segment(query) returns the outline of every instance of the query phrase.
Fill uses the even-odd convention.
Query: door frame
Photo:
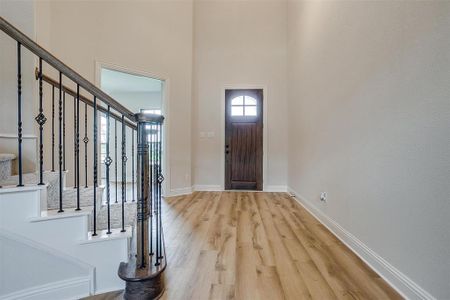
[[[220,96],[221,101],[220,106],[220,123],[221,121],[220,130],[220,154],[220,168],[219,166],[221,183],[220,186],[221,190],[225,190],[225,136],[226,138],[225,132],[226,128],[225,123],[225,107],[226,103],[225,96],[225,91],[229,89],[259,89],[263,90],[263,97],[262,101],[263,105],[263,117],[262,121],[263,125],[263,191],[265,191],[267,186],[266,179],[267,181],[267,124],[267,115],[268,107],[267,105],[268,101],[268,97],[267,86],[258,84],[227,84],[223,85],[220,91],[221,95]]]
[[[171,192],[170,159],[170,151],[169,153],[170,145],[170,118],[169,114],[170,102],[170,97],[169,93],[170,89],[170,80],[168,76],[130,68],[98,60],[95,60],[95,85],[99,88],[101,88],[101,69],[105,68],[134,75],[148,77],[162,81],[162,114],[164,118],[163,144],[162,146],[164,155],[163,156],[163,170],[164,180],[162,186],[162,196],[169,196]]]

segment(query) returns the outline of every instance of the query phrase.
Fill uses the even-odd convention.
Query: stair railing
[[[84,145],[84,189],[89,187],[88,172],[93,165],[93,190],[92,201],[93,211],[91,229],[91,235],[96,237],[98,228],[97,191],[99,187],[99,136],[99,114],[105,115],[107,128],[106,141],[106,155],[104,162],[106,169],[106,191],[107,223],[106,234],[112,234],[110,186],[110,166],[113,161],[110,151],[110,120],[114,119],[115,131],[115,187],[116,203],[118,198],[117,163],[117,129],[119,124],[122,130],[120,156],[122,170],[121,179],[121,225],[120,232],[126,232],[125,205],[127,200],[126,175],[128,157],[127,152],[127,130],[131,132],[132,180],[132,202],[134,202],[135,188],[137,189],[136,239],[137,243],[137,254],[126,263],[120,263],[119,276],[127,282],[126,297],[131,299],[140,293],[136,286],[147,291],[146,297],[156,297],[163,291],[161,275],[166,266],[161,215],[161,184],[164,179],[161,166],[163,116],[148,114],[142,112],[135,114],[54,56],[0,16],[0,29],[17,42],[17,67],[18,171],[18,187],[24,186],[22,147],[22,132],[23,128],[22,111],[22,51],[24,47],[38,57],[38,65],[35,71],[35,75],[38,82],[38,113],[35,119],[39,127],[39,151],[38,185],[44,185],[44,139],[44,126],[47,121],[44,111],[44,83],[50,84],[51,92],[51,171],[58,172],[58,213],[62,213],[68,208],[64,200],[64,175],[66,171],[66,112],[68,97],[73,98],[73,153],[74,189],[76,189],[76,202],[71,205],[76,212],[82,210],[80,199],[81,188],[80,175],[80,102],[84,103],[84,135],[82,141]],[[88,107],[93,116],[92,148],[93,152],[92,162],[88,163]],[[54,68],[58,74],[58,81],[43,73],[44,63]],[[69,87],[68,83],[76,86],[75,91]],[[135,134],[137,152],[135,160]],[[57,157],[55,166],[55,152]]]

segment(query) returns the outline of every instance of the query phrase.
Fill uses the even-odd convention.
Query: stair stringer
[[[16,233],[9,232],[3,228],[0,233],[0,269],[3,274],[7,274],[7,276],[1,276],[0,287],[0,299],[10,300],[17,299],[78,299],[93,294],[94,280],[94,267],[66,254],[42,244],[20,236]]]
[[[98,237],[92,238],[88,232],[88,220],[91,213],[88,209],[76,212],[71,208],[62,213],[56,213],[43,217],[41,212],[46,210],[41,209],[41,205],[47,202],[40,199],[46,199],[46,186],[28,186],[19,188],[0,189],[0,227],[53,248],[76,258],[95,267],[95,273],[94,288],[95,294],[124,288],[124,283],[117,275],[117,269],[120,262],[128,260],[129,250],[129,241],[133,232],[129,227],[126,233],[115,232],[111,235],[106,235],[100,231]]]

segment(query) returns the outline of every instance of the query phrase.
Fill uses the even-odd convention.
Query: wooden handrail
[[[59,88],[59,82],[58,82],[52,78],[44,74],[42,74],[42,80],[47,83],[54,87]],[[93,101],[92,101],[86,97],[80,94],[80,101],[81,101],[92,107],[94,107],[94,105]],[[74,97],[78,96],[77,95],[75,91],[64,85],[62,90],[66,93]],[[126,125],[134,130],[137,130],[137,125],[132,122],[125,120]],[[110,116],[114,119],[120,122],[121,122],[121,116],[113,112],[110,112]],[[97,105],[97,109],[102,112],[106,114],[107,112],[107,108],[103,107],[104,106]],[[39,73],[38,69],[36,67],[35,73],[36,79],[38,79]]]
[[[60,72],[66,77],[70,79],[92,95],[97,97],[100,100],[132,121],[135,121],[135,117],[134,113],[97,87],[61,61],[8,22],[2,17],[0,17],[0,29],[19,43],[28,49],[33,53]]]

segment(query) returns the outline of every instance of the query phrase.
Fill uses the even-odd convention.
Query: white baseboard
[[[283,185],[268,185],[264,187],[264,192],[286,192],[288,191],[287,186]]]
[[[172,189],[166,196],[177,196],[182,195],[189,194],[195,191],[224,191],[224,190],[223,186],[219,185],[195,185],[191,187],[189,187],[176,189]],[[286,192],[288,191],[287,186],[283,185],[269,185],[264,187],[264,192]]]
[[[77,277],[55,282],[29,288],[2,296],[0,296],[0,299],[4,300],[27,299],[39,300],[40,299],[44,300],[47,299],[79,299],[90,295],[91,285],[91,279],[89,275],[85,277]]]
[[[356,237],[342,227],[335,221],[314,206],[311,202],[307,200],[291,188],[288,186],[288,192],[293,195],[297,202],[307,210],[319,221],[326,227],[340,240],[377,273],[385,280],[405,298],[408,299],[415,299],[436,300],[433,296],[388,262],[371,249]]]
[[[191,194],[193,192],[193,188],[191,187],[186,187],[182,188],[172,189],[169,191],[171,192],[165,193],[166,198],[167,197],[177,196]]]
[[[223,187],[219,185],[195,185],[193,190],[196,191],[223,191]]]

